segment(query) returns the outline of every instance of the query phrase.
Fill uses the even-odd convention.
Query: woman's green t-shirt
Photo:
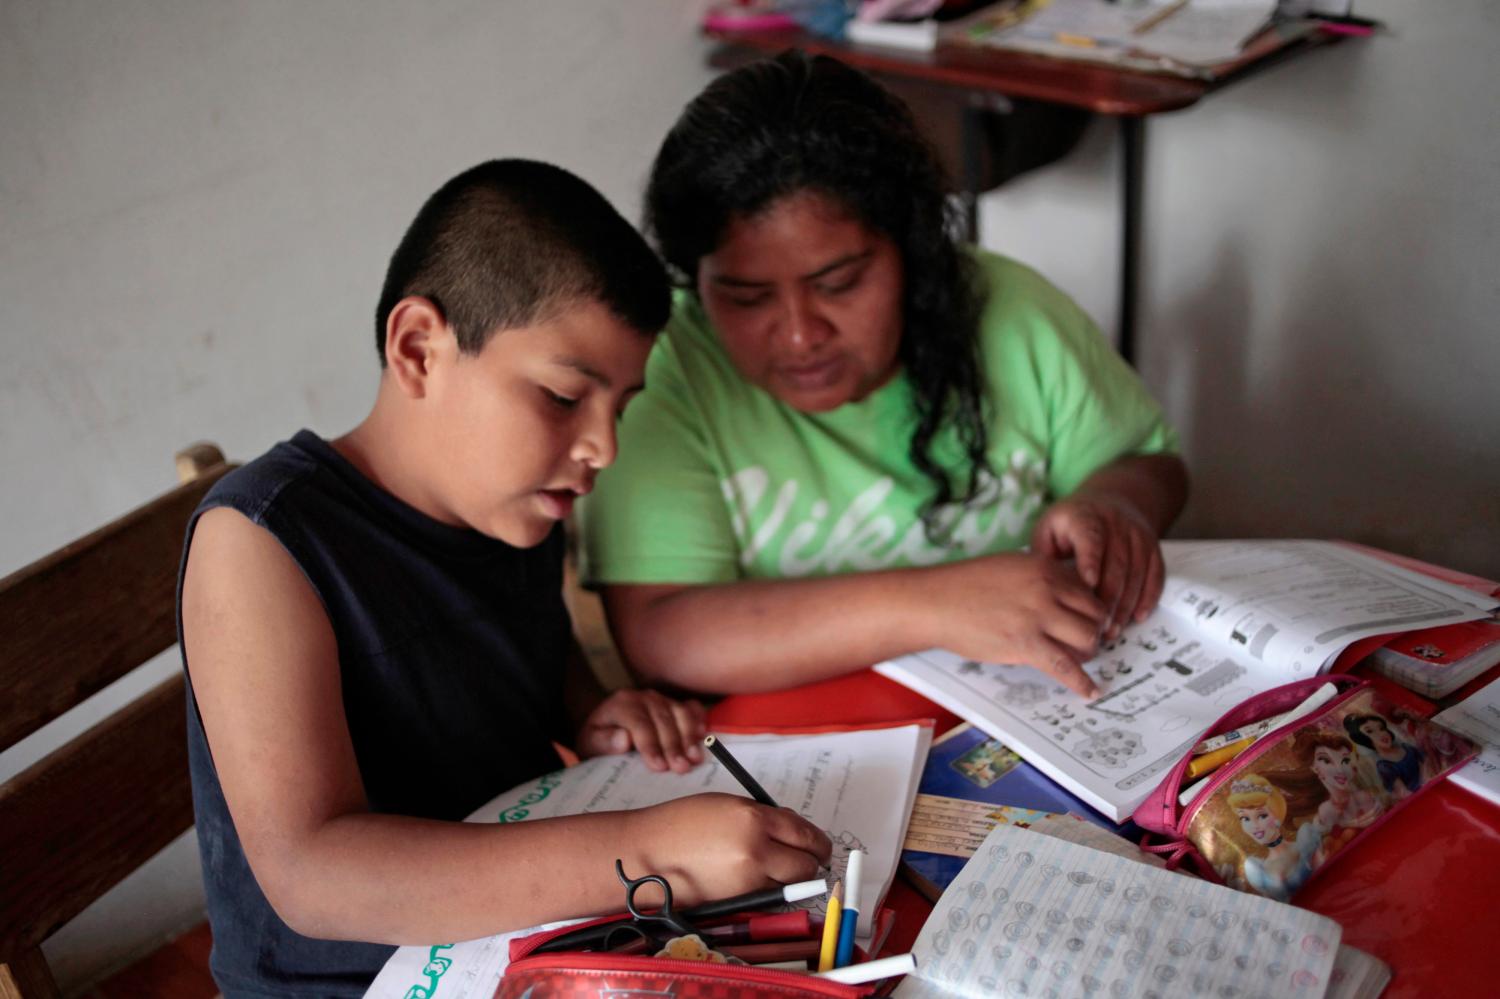
[[[745,381],[733,366],[694,296],[679,292],[671,321],[649,358],[644,392],[628,407],[620,427],[620,454],[581,508],[584,543],[583,577],[587,583],[715,583],[747,578],[805,577],[935,563],[1022,548],[1045,505],[1072,492],[1093,472],[1121,456],[1175,451],[1176,441],[1158,406],[1089,319],[1068,297],[1030,269],[1012,260],[975,252],[989,291],[981,322],[981,362],[988,394],[990,475],[975,501],[944,513],[957,519],[941,545],[930,542],[920,517],[934,486],[910,461],[909,446],[915,419],[909,384],[903,373],[866,398],[820,415],[799,412]],[[950,470],[966,467],[950,430],[939,435],[939,460]]]

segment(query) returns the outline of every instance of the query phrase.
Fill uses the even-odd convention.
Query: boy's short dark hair
[[[670,309],[669,283],[663,266],[636,230],[587,182],[556,166],[530,160],[510,159],[485,162],[452,178],[426,201],[391,257],[376,314],[376,346],[383,367],[388,314],[403,297],[420,296],[432,301],[453,329],[462,353],[477,354],[496,331],[537,323],[571,304],[596,300],[627,325],[650,335],[665,325]]]

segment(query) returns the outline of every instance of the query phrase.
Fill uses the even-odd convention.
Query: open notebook
[[[1162,544],[1168,575],[1160,604],[1145,621],[1128,627],[1084,666],[1102,693],[1088,702],[1031,667],[971,662],[943,649],[920,653],[877,665],[876,671],[921,693],[985,731],[1112,821],[1123,822],[1215,720],[1239,703],[1263,691],[1325,671],[1351,642],[1373,636],[1486,617],[1500,602],[1335,543],[1312,541],[1169,541]]]
[[[1308,911],[1224,887],[1030,829],[998,825],[938,903],[913,948],[918,967],[894,992],[901,999],[1009,996],[1163,997],[1185,995],[1255,997],[1303,996],[1348,999],[1378,995],[1389,979],[1389,969],[1365,953],[1340,946],[1341,928],[1334,921]],[[1085,838],[1110,836],[1084,822],[1061,823]]]

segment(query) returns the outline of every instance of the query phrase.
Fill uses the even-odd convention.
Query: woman
[[[1316,822],[1304,822],[1299,825],[1293,839],[1287,839],[1288,800],[1282,790],[1263,776],[1251,773],[1231,782],[1227,803],[1235,811],[1242,832],[1265,851],[1264,857],[1246,854],[1243,861],[1243,877],[1246,884],[1258,894],[1285,902],[1300,888],[1314,870],[1313,859],[1322,842],[1321,830]]]
[[[645,199],[648,228],[684,287],[648,368],[646,390],[621,423],[621,457],[585,508],[585,580],[602,588],[612,628],[626,658],[649,679],[716,693],[773,689],[836,675],[939,644],[978,661],[1030,663],[1086,696],[1095,689],[1081,668],[1100,638],[1147,614],[1160,596],[1163,572],[1158,539],[1185,501],[1186,475],[1159,409],[1077,306],[1024,266],[957,245],[947,182],[904,105],[864,75],[828,58],[786,53],[719,78],[687,107],[658,153]]]

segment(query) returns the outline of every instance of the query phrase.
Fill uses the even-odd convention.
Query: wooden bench
[[[44,940],[194,824],[186,749],[184,683],[178,673],[0,786],[0,999],[58,996],[58,988],[39,948]],[[231,468],[213,445],[197,445],[178,454],[180,487],[0,581],[0,750],[5,750],[176,643],[176,579],[188,519],[208,488]]]

